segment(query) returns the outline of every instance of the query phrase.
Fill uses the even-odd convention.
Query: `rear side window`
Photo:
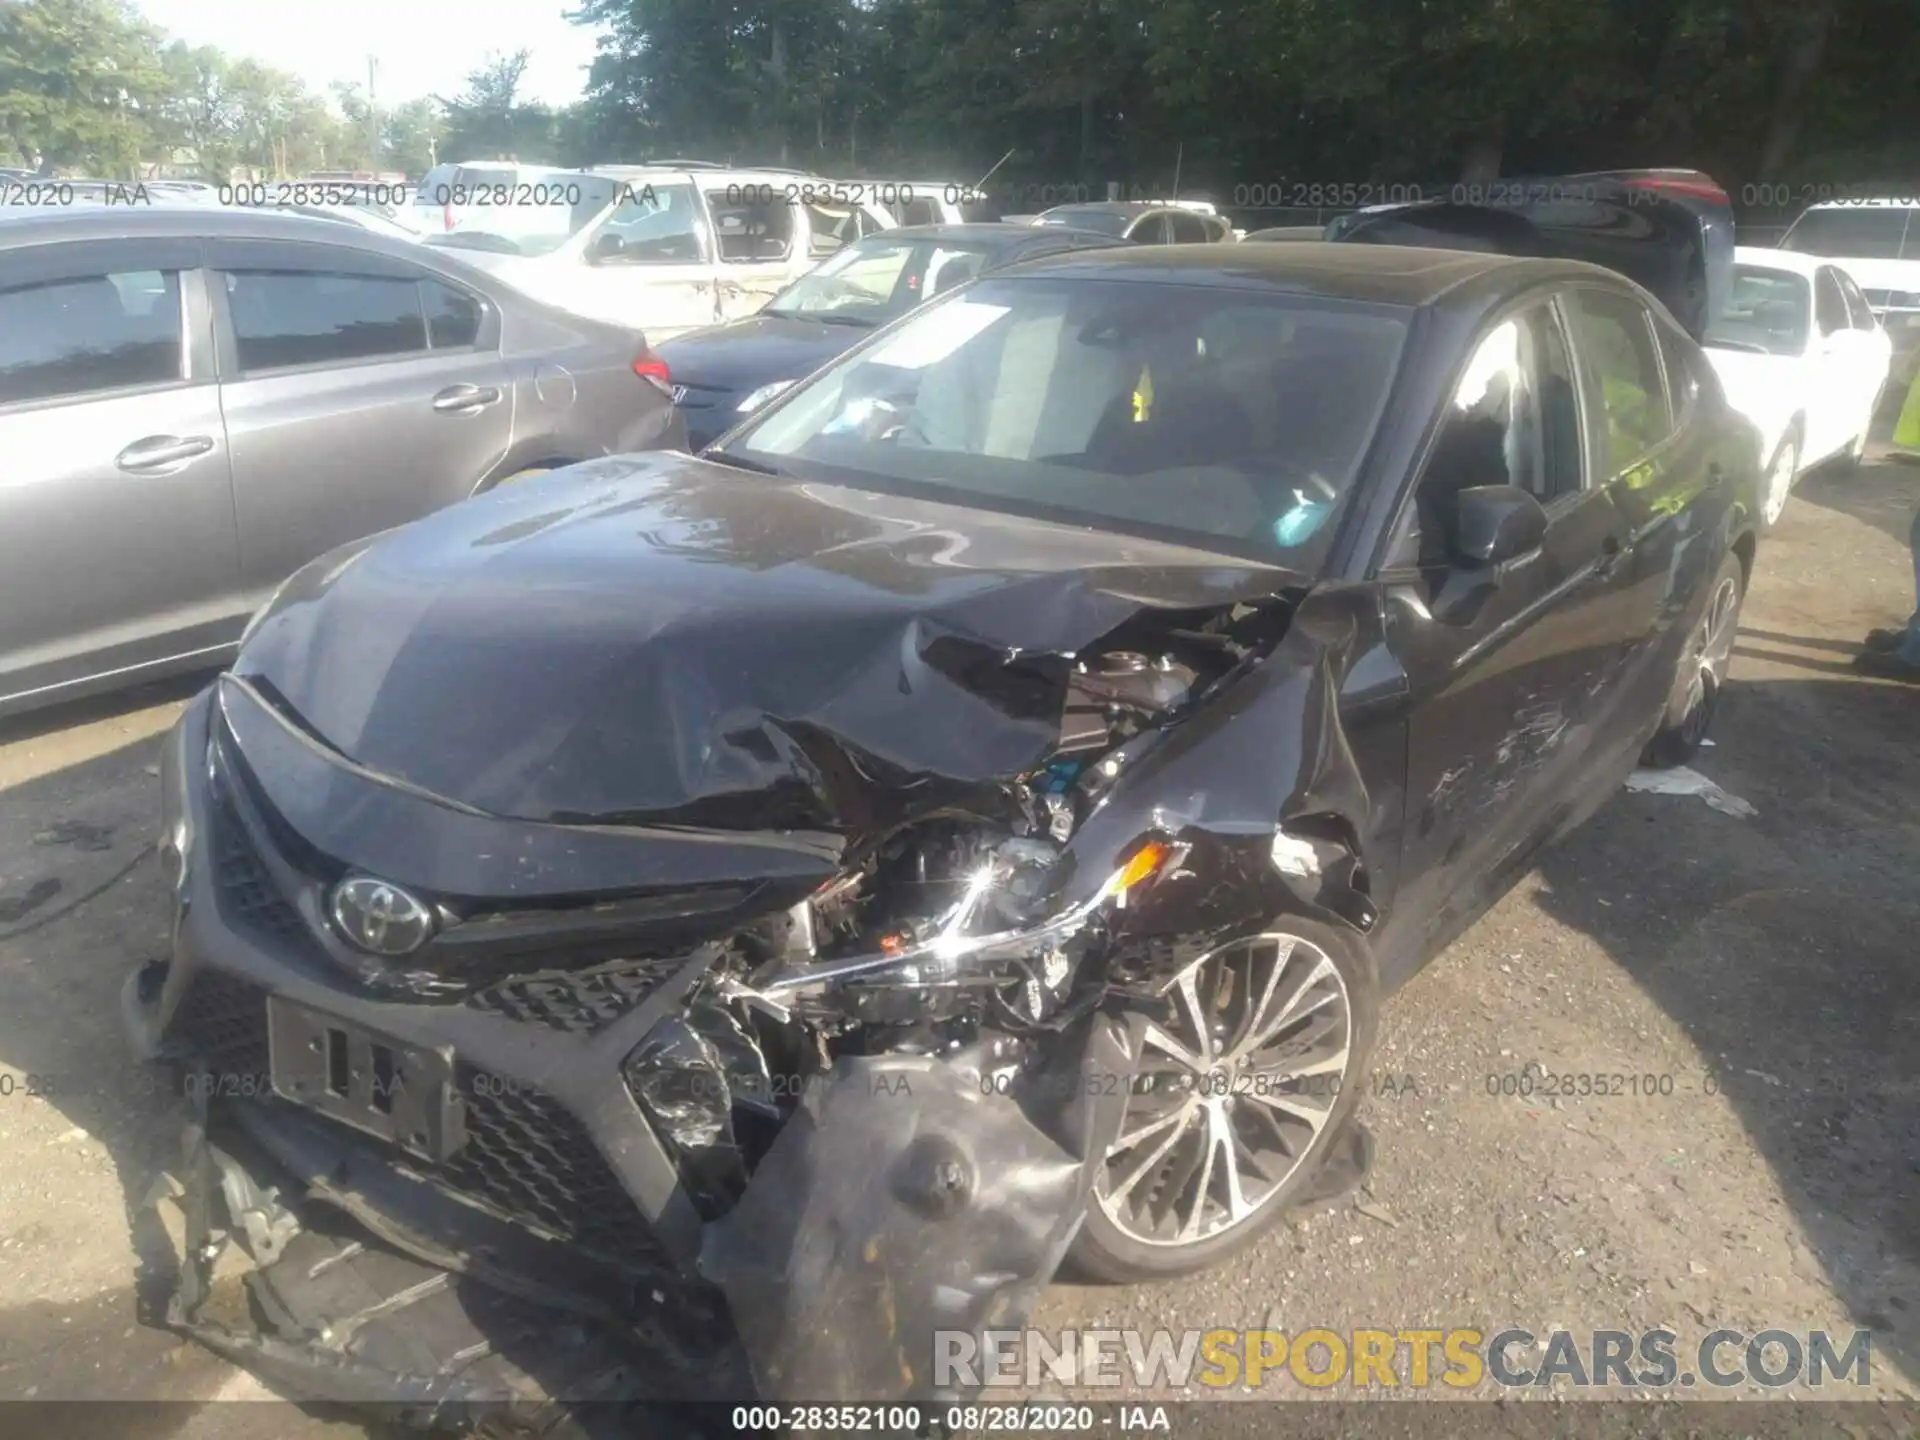
[[[747,263],[785,260],[790,253],[793,241],[795,208],[775,186],[743,184],[705,191],[713,222],[721,261],[732,263]]]
[[[1579,289],[1572,292],[1572,309],[1580,347],[1601,388],[1609,476],[1622,474],[1672,433],[1673,424],[1651,319],[1644,307],[1632,298],[1607,291]]]
[[[897,203],[894,208],[900,224],[904,226],[924,225],[938,223],[940,218],[935,201],[931,198],[916,198]]]
[[[1150,244],[1160,244],[1167,243],[1168,236],[1167,225],[1167,216],[1163,214],[1155,214],[1144,218],[1135,224],[1128,232],[1127,238],[1135,243]]]
[[[1835,270],[1835,276],[1845,301],[1852,328],[1865,331],[1871,331],[1877,328],[1877,322],[1863,293],[1853,279],[1843,271]]]
[[[428,345],[433,349],[467,348],[476,345],[483,315],[483,305],[475,297],[435,280],[420,281],[420,292],[425,313]]]
[[[118,271],[0,290],[0,404],[49,399],[176,381],[182,378],[182,323],[178,272]]]
[[[1657,324],[1658,337],[1664,360],[1671,408],[1677,426],[1685,421],[1698,397],[1700,383],[1689,343],[1679,330]]]
[[[1167,217],[1172,233],[1172,243],[1205,243],[1211,238],[1207,224],[1198,214],[1178,213]]]
[[[1821,335],[1831,335],[1851,327],[1847,304],[1837,281],[1835,271],[1830,267],[1822,267],[1815,277],[1815,314],[1817,329]]]
[[[339,272],[250,270],[226,274],[228,303],[237,342],[239,368],[244,372],[321,363],[335,363],[417,353],[427,349],[427,329],[419,282],[410,279]]]
[[[815,257],[825,257],[838,251],[861,236],[861,214],[858,208],[808,203],[805,207],[808,220],[810,254]]]

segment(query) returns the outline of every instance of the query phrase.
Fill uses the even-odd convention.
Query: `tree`
[[[457,98],[439,100],[446,116],[443,149],[450,156],[473,158],[499,157],[550,158],[555,148],[555,116],[549,106],[519,103],[518,91],[531,55],[524,49],[505,55],[490,53],[480,67],[469,73],[465,91]]]
[[[163,38],[121,0],[0,0],[0,133],[15,156],[46,175],[63,166],[81,166],[115,179],[135,177],[171,86],[160,60]]]
[[[384,116],[385,161],[388,167],[415,177],[423,176],[436,161],[438,149],[445,130],[445,119],[436,101],[424,98],[405,102]]]

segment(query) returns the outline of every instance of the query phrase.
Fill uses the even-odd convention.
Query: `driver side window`
[[[1450,399],[1388,561],[1389,567],[1442,565],[1447,562],[1456,495],[1463,489],[1508,484],[1527,491],[1546,506],[1584,486],[1583,444],[1576,383],[1563,328],[1553,304],[1543,301],[1497,323],[1475,346]]]

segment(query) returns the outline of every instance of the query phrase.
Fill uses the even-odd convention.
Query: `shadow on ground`
[[[1912,1375],[1920,1371],[1920,948],[1920,888],[1914,884],[1920,845],[1920,691],[1889,684],[1809,678],[1730,683],[1716,728],[1719,744],[1700,761],[1718,783],[1760,806],[1754,819],[1735,820],[1688,799],[1623,796],[1543,858],[1540,904],[1548,915],[1593,937],[1691,1037],[1769,1166],[1829,1281],[1860,1325],[1874,1330],[1874,1347]]]

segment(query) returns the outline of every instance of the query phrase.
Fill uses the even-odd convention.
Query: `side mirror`
[[[624,240],[619,234],[603,233],[594,240],[587,253],[588,264],[598,264],[620,254],[624,249]]]
[[[1504,568],[1537,552],[1545,540],[1548,524],[1545,510],[1534,496],[1512,485],[1492,485],[1463,489],[1456,495],[1451,552],[1464,565],[1476,568],[1493,568],[1497,577]]]

